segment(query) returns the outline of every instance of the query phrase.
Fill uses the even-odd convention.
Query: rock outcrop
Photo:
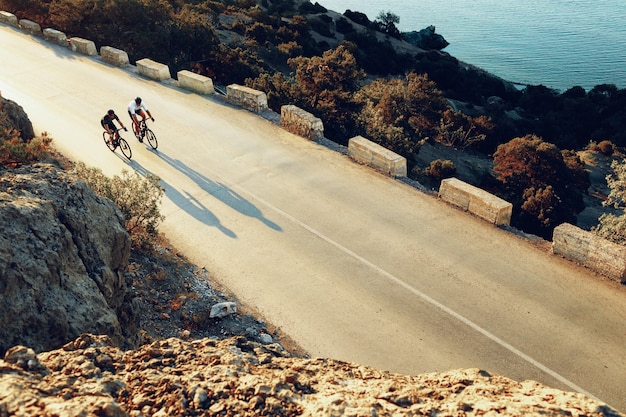
[[[0,114],[7,119],[0,121],[3,127],[11,128],[20,132],[20,137],[25,140],[31,140],[34,136],[34,130],[31,122],[23,108],[13,101],[2,97],[0,92]]]
[[[448,46],[449,44],[442,35],[435,33],[435,26],[430,26],[419,31],[412,31],[403,33],[403,37],[410,43],[424,50],[441,50]]]
[[[620,416],[618,412],[582,395],[550,388],[533,381],[518,382],[477,369],[469,369],[412,376],[388,373],[360,365],[328,359],[304,359],[286,357],[283,350],[251,342],[242,337],[220,340],[204,339],[187,342],[175,338],[163,340],[126,352],[114,347],[106,337],[84,335],[60,349],[37,355],[27,347],[17,347],[9,351],[0,363],[0,416],[14,415],[47,417],[94,416],[120,417],[131,416],[401,416],[433,415],[452,416],[480,415],[505,416],[554,415],[585,416]]]
[[[0,353],[15,345],[26,345],[38,351],[54,349],[86,332],[109,335],[119,346],[123,346],[134,337],[136,331],[123,273],[128,264],[130,249],[130,239],[123,225],[123,219],[119,211],[111,201],[99,197],[85,184],[53,165],[38,164],[10,171],[0,171],[0,295]]]

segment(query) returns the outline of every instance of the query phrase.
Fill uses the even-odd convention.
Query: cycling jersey
[[[103,128],[106,124],[111,130],[116,130],[116,126],[113,122],[114,120],[118,121],[119,124],[120,122],[118,116],[116,115],[115,114],[113,118],[110,118],[108,114],[105,114],[103,118],[101,120],[101,124]]]
[[[148,109],[144,102],[142,100],[141,104],[137,105],[134,99],[128,105],[128,112],[132,114],[136,114],[140,112],[143,110],[148,111]]]

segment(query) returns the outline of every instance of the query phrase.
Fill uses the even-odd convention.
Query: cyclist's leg
[[[109,136],[109,142],[111,142],[113,141],[113,137],[115,130],[115,126],[110,123],[105,123],[107,124],[103,125]]]
[[[141,118],[141,122],[144,122],[145,124],[146,115],[144,111],[143,110],[139,110],[138,114]]]
[[[129,111],[128,112],[128,113],[131,119],[134,134],[135,134],[136,137],[138,133],[138,125],[136,115]]]

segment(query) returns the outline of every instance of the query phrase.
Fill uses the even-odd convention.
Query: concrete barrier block
[[[553,232],[553,252],[573,261],[580,263],[597,272],[613,280],[626,284],[626,248],[600,237],[589,231],[586,231],[568,223],[564,223],[556,227]]]
[[[283,105],[281,108],[281,125],[285,130],[302,137],[313,140],[316,139],[320,139],[324,137],[324,128],[323,123],[321,120],[310,113],[293,105]]]
[[[104,46],[100,48],[100,55],[103,61],[116,66],[121,67],[130,65],[128,55],[125,51],[115,48],[108,46]]]
[[[407,173],[407,162],[405,158],[394,152],[361,136],[357,136],[350,139],[348,145],[348,156],[358,162],[369,166],[387,175],[394,177],[406,177]]]
[[[44,39],[53,43],[63,46],[69,46],[66,34],[62,32],[55,29],[49,28],[45,28],[43,32]]]
[[[41,36],[42,34],[41,26],[37,23],[27,19],[21,19],[18,23],[19,26],[23,31],[32,35]]]
[[[17,17],[13,14],[9,12],[4,11],[0,11],[0,22],[6,24],[11,25],[9,26],[19,27],[19,25]]]
[[[564,223],[556,227],[553,232],[553,240],[552,247],[554,253],[559,254],[570,260],[579,260],[581,263],[589,259],[590,241],[584,230],[568,223]]]
[[[498,197],[479,188],[466,183],[456,178],[443,179],[437,196],[443,200],[496,225],[509,225],[512,213],[512,204]]]
[[[197,74],[187,70],[182,70],[177,73],[178,82],[180,87],[201,94],[214,94],[215,90],[214,89],[213,83],[211,78]]]
[[[136,62],[136,65],[139,73],[142,75],[155,80],[166,80],[171,78],[171,74],[169,68],[166,64],[159,63],[148,58],[144,58]]]
[[[73,37],[69,39],[69,41],[71,50],[85,55],[93,56],[97,55],[97,50],[94,42],[93,41],[77,37]]]
[[[259,113],[268,109],[267,97],[264,92],[247,87],[235,84],[227,85],[227,100],[233,104],[254,112]]]

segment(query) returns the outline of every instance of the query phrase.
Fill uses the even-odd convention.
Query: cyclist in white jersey
[[[140,136],[137,115],[141,116],[144,121],[146,118],[146,114],[154,123],[154,119],[145,103],[139,96],[134,99],[128,105],[128,112],[130,116],[133,123],[133,129],[136,137],[141,140]]]

